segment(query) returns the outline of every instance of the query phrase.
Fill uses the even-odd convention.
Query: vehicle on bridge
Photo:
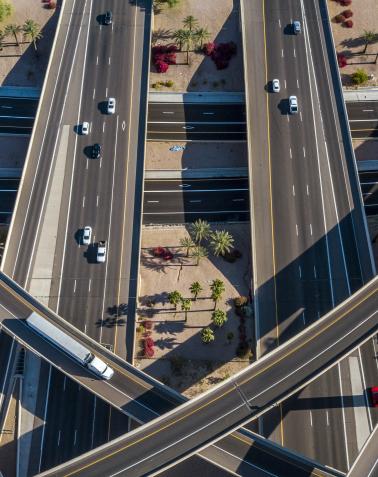
[[[69,355],[96,375],[107,380],[111,379],[114,373],[113,369],[108,366],[100,359],[93,354],[79,342],[72,338],[63,331],[35,312],[34,312],[26,319],[26,323],[36,332]]]

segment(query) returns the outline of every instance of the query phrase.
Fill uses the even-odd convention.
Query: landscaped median
[[[209,228],[206,222],[200,221],[191,226],[145,227],[142,234],[141,272],[141,284],[138,313],[136,363],[146,372],[190,397],[202,392],[215,383],[225,379],[250,363],[254,356],[253,321],[253,306],[250,300],[251,267],[250,256],[250,224],[214,224]]]

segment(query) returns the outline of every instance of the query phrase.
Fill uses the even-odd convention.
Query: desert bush
[[[361,69],[357,69],[351,76],[351,78],[354,84],[359,85],[366,83],[368,81],[369,77],[368,73],[365,70]]]
[[[234,305],[235,307],[240,308],[248,304],[248,297],[244,296],[239,296],[235,298],[234,299]]]
[[[343,6],[350,6],[352,4],[352,0],[339,0],[339,3]]]
[[[353,15],[353,11],[349,9],[344,11],[340,14],[342,15],[347,19],[352,17]]]
[[[336,23],[343,23],[345,21],[345,17],[341,14],[337,14],[339,15],[336,15],[334,19]]]
[[[347,20],[344,22],[344,26],[347,28],[352,28],[353,26],[353,21],[351,20]]]
[[[146,330],[152,330],[153,326],[153,322],[149,320],[147,320],[143,322],[143,325]]]

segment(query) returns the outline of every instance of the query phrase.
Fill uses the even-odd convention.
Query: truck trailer
[[[97,375],[104,379],[108,380],[112,377],[114,373],[113,369],[108,366],[80,343],[44,318],[35,312],[32,312],[30,316],[26,320],[26,322],[30,327],[44,338],[51,342],[60,349],[72,357],[81,364]]]

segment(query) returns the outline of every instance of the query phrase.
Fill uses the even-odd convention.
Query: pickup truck
[[[106,258],[106,241],[103,240],[98,242],[97,251],[97,262],[104,263]]]

